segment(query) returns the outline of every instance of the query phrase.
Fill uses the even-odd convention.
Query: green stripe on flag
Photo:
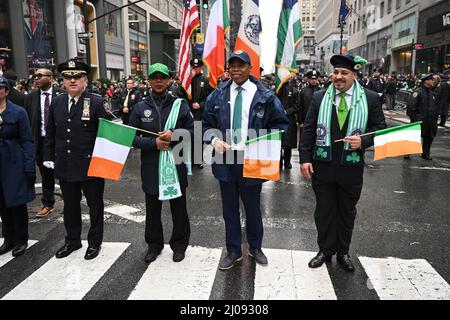
[[[377,136],[393,132],[397,131],[406,130],[421,130],[420,122],[414,122],[416,123],[412,123],[404,125],[392,127],[376,131],[375,134],[375,136]]]
[[[248,145],[262,140],[281,140],[281,135],[282,131],[276,131],[253,139],[247,140],[244,145]]]
[[[97,134],[97,138],[98,137],[104,138],[112,142],[129,147],[131,147],[133,141],[136,134],[136,129],[112,122],[105,119],[100,118],[100,122]]]

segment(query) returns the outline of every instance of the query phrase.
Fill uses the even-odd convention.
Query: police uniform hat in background
[[[422,74],[421,78],[420,79],[421,81],[425,81],[428,80],[433,79],[433,73],[428,73],[426,74]]]
[[[18,78],[17,75],[13,70],[9,69],[3,73],[3,77],[8,81],[10,87],[16,86],[15,85]]]
[[[439,75],[441,79],[446,80],[446,81],[449,80],[449,75],[444,73],[440,73]]]
[[[228,60],[228,63],[230,63],[232,59],[238,59],[247,64],[251,65],[251,60],[249,55],[247,52],[240,50],[233,52]]]
[[[313,79],[316,79],[321,76],[319,72],[315,70],[311,70],[306,73],[306,77]]]
[[[331,64],[336,68],[343,68],[351,70],[351,71],[355,72],[362,68],[363,65],[367,64],[367,61],[363,58],[359,56],[353,57],[355,56],[349,55],[334,55],[330,60]]]
[[[195,58],[190,61],[191,67],[199,67],[203,66],[203,62],[202,60],[198,58]]]
[[[64,75],[73,76],[85,75],[89,74],[90,70],[90,67],[86,64],[82,62],[75,59],[71,59],[67,61],[58,65],[58,72],[62,74],[64,77]]]
[[[5,87],[8,91],[10,88],[10,87],[8,79],[4,78],[6,77],[0,76],[0,87]]]
[[[378,68],[373,68],[373,72],[380,72],[380,69]]]
[[[170,77],[170,73],[169,68],[165,65],[161,63],[157,63],[150,65],[148,69],[148,76],[150,77],[155,73],[160,73],[167,76],[168,77]]]

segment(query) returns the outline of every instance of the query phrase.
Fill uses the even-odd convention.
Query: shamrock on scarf
[[[346,160],[348,161],[346,162],[351,162],[355,163],[360,162],[360,157],[357,152],[352,152],[352,154],[347,156]]]
[[[168,187],[165,191],[164,189],[164,196],[173,196],[177,195],[177,190],[172,186]]]
[[[317,156],[323,158],[327,158],[327,152],[323,150],[325,149],[322,148],[318,148],[316,151]]]

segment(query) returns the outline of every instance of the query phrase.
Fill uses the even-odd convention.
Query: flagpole
[[[159,137],[160,135],[156,133],[149,131],[138,128],[123,124],[124,123],[118,123],[115,121],[111,121],[109,122],[113,122],[118,125],[126,127],[139,131],[143,132]]]

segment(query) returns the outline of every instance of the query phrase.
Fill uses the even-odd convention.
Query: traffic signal
[[[208,4],[208,0],[203,0],[203,9],[208,9],[209,5]]]

